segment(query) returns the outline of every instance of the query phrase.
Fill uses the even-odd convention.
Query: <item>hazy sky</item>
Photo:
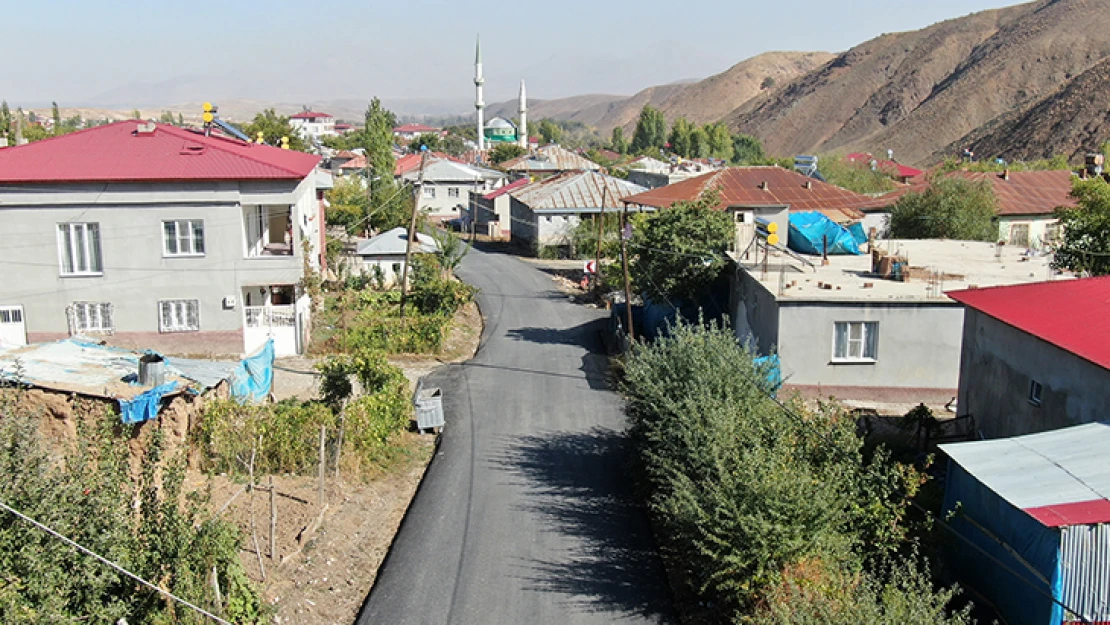
[[[226,2],[45,0],[7,3],[0,52],[6,61],[0,80],[0,96],[15,104],[36,105],[54,100],[64,105],[99,103],[150,105],[229,97],[293,102],[366,97],[471,99],[474,35],[482,33],[489,102],[514,96],[520,76],[527,78],[531,97],[546,98],[598,92],[629,93],[653,84],[710,75],[752,55],[771,50],[842,50],[883,33],[920,28],[937,21],[1015,3],[1007,0],[937,0],[908,4],[886,0],[703,0],[699,2],[604,0],[564,0],[560,2],[460,2],[452,0],[400,0],[335,3],[277,0],[230,0]]]

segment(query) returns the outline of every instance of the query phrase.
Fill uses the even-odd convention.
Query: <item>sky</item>
[[[481,33],[488,103],[515,97],[520,78],[527,78],[529,97],[546,99],[591,93],[630,94],[648,86],[712,75],[756,54],[770,50],[841,51],[884,33],[917,29],[942,20],[1016,3],[1012,0],[935,0],[911,5],[883,0],[705,0],[695,3],[654,0],[563,0],[559,2],[459,2],[455,0],[404,0],[334,3],[276,0],[228,0],[224,2],[45,0],[13,3],[4,10],[8,27],[0,41],[0,55],[9,61],[0,77],[0,97],[15,105],[40,106],[56,100],[61,106],[159,106],[226,98],[292,103],[369,99],[436,101],[449,109],[473,100],[474,37]]]

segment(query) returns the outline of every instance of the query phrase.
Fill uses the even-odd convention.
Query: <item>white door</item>
[[[270,339],[274,340],[275,355],[279,357],[298,355],[297,316],[294,305],[283,306],[252,306],[244,307],[244,342],[245,352],[248,356],[261,347]]]
[[[0,347],[22,346],[27,344],[25,323],[23,310],[23,306],[0,306]]]

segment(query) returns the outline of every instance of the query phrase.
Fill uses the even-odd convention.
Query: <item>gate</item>
[[[9,347],[26,345],[27,343],[23,306],[0,306],[0,347]]]
[[[284,306],[264,306],[244,307],[245,322],[244,331],[245,354],[251,354],[264,345],[268,339],[273,338],[276,356],[290,356],[298,354],[297,325],[297,318],[295,306],[288,305]]]

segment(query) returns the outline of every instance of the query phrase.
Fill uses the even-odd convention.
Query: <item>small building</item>
[[[533,245],[554,246],[568,245],[573,231],[587,215],[591,218],[605,211],[616,213],[624,209],[623,198],[642,192],[644,188],[624,180],[592,171],[576,171],[563,173],[509,192],[510,202],[511,238]]]
[[[307,140],[313,143],[319,142],[322,137],[329,136],[337,136],[334,119],[332,115],[325,113],[307,110],[290,116],[290,125],[296,130]]]
[[[393,128],[393,135],[397,141],[407,144],[418,137],[423,134],[438,134],[442,131],[440,129],[417,123],[408,123]]]
[[[507,240],[511,238],[511,198],[510,193],[530,184],[528,178],[521,178],[492,192],[481,194],[471,191],[471,201],[476,210],[475,218],[478,231],[496,239]]]
[[[335,132],[339,135],[345,135],[351,133],[356,129],[352,124],[340,122],[334,125]]]
[[[972,589],[974,600],[992,606],[1009,625],[1067,625],[1110,623],[1110,476],[1106,456],[1110,446],[1110,420],[1019,437],[942,445],[941,449],[949,458],[943,516],[958,537],[952,539],[948,564],[964,586]]]
[[[1110,277],[1093,278],[994,288],[982,288],[949,293],[951,298],[965,306],[961,354],[958,403],[959,413],[972,416],[978,430],[991,438],[1038,432],[1105,419],[1110,401],[1110,334],[1106,329],[1110,311]]]
[[[866,167],[874,171],[885,173],[895,181],[902,184],[912,184],[921,180],[924,175],[924,171],[887,159],[878,159],[869,153],[850,153],[845,158],[848,162],[859,167]]]
[[[915,404],[944,405],[957,396],[964,329],[964,308],[948,294],[952,290],[1050,280],[1055,274],[1047,257],[1030,257],[1014,248],[987,243],[940,240],[886,240],[872,245],[868,254],[829,256],[825,263],[820,256],[808,256],[766,246],[760,237],[752,254],[732,253],[737,262],[729,303],[735,335],[765,355],[778,354],[787,388],[810,398],[836,397],[856,407],[877,409],[887,414],[900,414]]]
[[[471,192],[487,193],[500,187],[507,181],[505,172],[461,164],[447,159],[429,158],[425,162],[422,170],[419,165],[401,176],[402,180],[415,186],[421,186],[417,200],[421,209],[434,221],[469,218]]]
[[[601,166],[589,160],[582,156],[557,145],[548,145],[539,148],[532,152],[502,163],[500,168],[517,176],[527,176],[535,178],[550,176],[572,171],[601,171]]]
[[[331,177],[317,174],[318,156],[152,123],[127,120],[0,151],[0,268],[15,278],[0,281],[0,315],[9,343],[54,341],[71,336],[92,336],[117,346],[170,353],[235,355],[253,352],[272,337],[279,356],[301,352],[310,328],[310,299],[301,286],[307,269],[323,272],[324,207],[321,196]]]
[[[382,286],[389,287],[400,283],[403,272],[407,247],[407,228],[398,227],[358,243],[353,258],[354,264],[352,270],[363,275],[371,276],[378,275],[382,281]],[[435,239],[429,235],[416,232],[417,241],[413,248],[413,253],[434,253],[438,251],[438,245]]]
[[[649,189],[653,189],[670,185],[711,172],[719,170],[721,168],[693,160],[683,160],[673,163],[668,163],[647,156],[643,156],[628,162],[628,180]]]

